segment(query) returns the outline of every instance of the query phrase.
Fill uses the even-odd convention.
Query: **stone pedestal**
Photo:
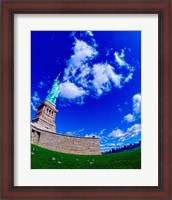
[[[38,106],[38,109],[35,117],[32,121],[32,123],[36,123],[49,130],[53,131],[54,133],[56,132],[56,128],[55,121],[56,114],[58,111],[55,106],[48,101],[45,100],[42,104]]]

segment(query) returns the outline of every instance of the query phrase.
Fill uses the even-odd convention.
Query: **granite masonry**
[[[100,143],[99,138],[91,137],[81,137],[73,136],[62,134],[56,133],[47,129],[43,128],[37,124],[35,123],[31,123],[31,143],[32,143],[47,149],[59,152],[75,154],[86,155],[100,155]]]

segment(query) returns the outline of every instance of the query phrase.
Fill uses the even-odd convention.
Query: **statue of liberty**
[[[59,83],[60,83],[58,79],[60,75],[60,72],[57,77],[54,81],[50,91],[49,92],[45,100],[49,101],[51,103],[56,106],[56,99],[58,98],[60,91],[59,87]]]

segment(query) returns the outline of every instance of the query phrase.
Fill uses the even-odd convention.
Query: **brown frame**
[[[35,198],[46,199],[153,199],[170,200],[172,197],[170,190],[172,181],[171,173],[172,169],[171,159],[170,144],[172,147],[172,138],[170,134],[170,72],[170,56],[171,44],[170,40],[171,24],[171,18],[170,14],[171,4],[170,0],[114,0],[86,0],[88,1],[77,0],[73,1],[69,0],[65,1],[59,0],[24,0],[2,0],[1,5],[2,16],[1,25],[2,29],[1,38],[2,45],[1,56],[2,54],[1,61],[2,66],[1,71],[1,94],[2,98],[1,105],[2,112],[1,119],[1,156],[2,160],[1,165],[1,188],[2,192],[0,196],[3,199],[16,199],[25,198],[31,199]],[[159,74],[158,76],[159,80],[158,89],[159,93],[158,100],[159,126],[158,124],[159,152],[159,182],[158,186],[152,187],[137,186],[131,187],[127,186],[123,187],[118,186],[102,187],[97,186],[93,187],[89,186],[85,187],[78,186],[58,187],[36,187],[14,186],[14,159],[13,155],[14,143],[14,123],[13,119],[14,113],[14,69],[14,54],[13,44],[14,40],[13,36],[14,14],[18,13],[35,13],[39,14],[46,13],[91,13],[96,14],[101,13],[105,14],[112,13],[135,13],[146,14],[157,13],[159,21],[159,37],[158,46],[159,56],[158,65]]]

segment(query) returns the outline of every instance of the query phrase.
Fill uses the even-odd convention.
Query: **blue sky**
[[[36,113],[37,106],[44,101],[53,82],[57,76],[61,71],[60,80],[60,95],[56,102],[56,106],[59,111],[56,117],[56,130],[60,133],[86,137],[95,135],[100,138],[100,143],[101,151],[105,151],[114,148],[119,148],[129,143],[138,142],[141,138],[141,31],[31,31],[31,118],[33,119]]]

